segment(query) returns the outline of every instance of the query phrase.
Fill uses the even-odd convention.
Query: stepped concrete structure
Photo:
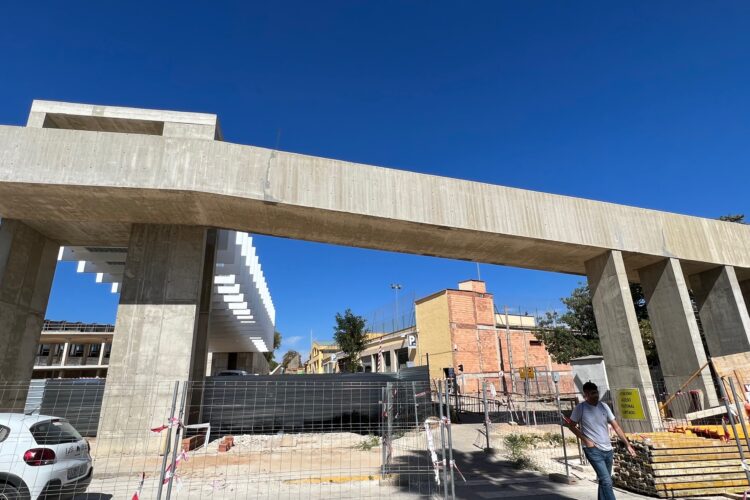
[[[217,229],[254,233],[582,275],[590,282],[611,390],[639,388],[646,418],[625,427],[651,429],[658,413],[628,285],[646,280],[657,347],[673,390],[682,377],[699,369],[707,354],[695,334],[692,312],[685,302],[687,284],[694,290],[709,350],[724,354],[748,349],[750,334],[746,294],[750,277],[750,227],[725,222],[290,153],[224,142],[216,115],[35,101],[25,127],[0,125],[0,341],[14,347],[0,355],[0,380],[25,378],[30,372],[59,246],[101,246],[128,248],[115,336],[124,343],[114,346],[108,383],[133,376],[126,368],[143,356],[138,345],[148,343],[157,354],[149,380],[200,379],[200,363],[214,304],[212,286],[218,249]],[[115,369],[117,357],[122,359],[123,370]]]

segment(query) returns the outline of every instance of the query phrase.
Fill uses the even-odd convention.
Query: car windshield
[[[49,420],[34,425],[29,429],[37,444],[44,445],[51,445],[76,442],[82,439],[81,435],[77,432],[73,426],[66,421],[62,420]]]

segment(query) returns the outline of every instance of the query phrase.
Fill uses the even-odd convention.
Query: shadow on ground
[[[567,486],[549,481],[546,475],[534,472],[515,469],[510,462],[494,457],[483,450],[478,449],[474,452],[454,450],[453,459],[467,481],[463,481],[460,474],[454,470],[455,494],[457,499],[498,498],[508,499],[533,497],[537,500],[566,499],[575,500],[581,498],[571,491],[566,493]],[[445,492],[442,471],[440,475],[440,487],[436,482],[433,468],[428,451],[410,451],[395,455],[388,470],[395,476],[393,480],[401,492],[423,495],[436,495],[442,497]]]

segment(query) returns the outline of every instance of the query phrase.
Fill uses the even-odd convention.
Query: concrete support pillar
[[[691,302],[687,285],[680,263],[677,259],[671,258],[638,270],[646,300],[656,346],[667,390],[671,395],[680,390],[693,374],[706,364],[707,359]],[[718,400],[711,377],[710,369],[707,365],[698,377],[685,388],[685,390],[701,390],[704,396],[704,406],[713,407],[718,405]]]
[[[377,359],[375,354],[371,355],[371,372],[377,372]]]
[[[91,344],[87,343],[84,346],[82,356],[81,365],[84,366],[88,364],[88,359],[90,355],[91,348]]]
[[[750,280],[746,280],[741,282],[740,283],[740,288],[745,302],[746,308],[750,314]]]
[[[690,282],[693,289],[709,352],[713,357],[750,351],[750,319],[745,301],[734,268],[730,266],[722,266],[690,277]]]
[[[390,356],[392,368],[391,372],[398,373],[399,369],[398,368],[398,359],[397,355],[396,350],[391,350],[390,352]]]
[[[109,449],[127,452],[158,447],[159,438],[149,439],[148,429],[165,423],[169,416],[175,381],[203,382],[207,362],[207,335],[215,252],[216,230],[189,226],[136,224],[132,227],[120,298],[97,439]],[[199,419],[201,387],[195,386],[186,392],[187,418],[189,422]]]
[[[104,362],[104,358],[106,346],[106,342],[102,342],[100,346],[100,351],[98,360],[98,364],[99,366],[103,366]]]
[[[63,349],[61,357],[60,366],[65,366],[67,360],[70,344],[69,342],[65,342],[63,346]]]
[[[14,387],[6,386],[8,390],[0,390],[0,412],[23,410],[40,337],[55,269],[59,245],[20,221],[3,218],[0,222],[0,384],[14,383]]]
[[[621,418],[621,424],[626,431],[652,431],[660,426],[658,408],[642,342],[622,255],[620,251],[610,251],[585,263],[597,326],[614,405],[613,411],[618,412],[617,401],[619,391],[623,389],[639,389],[645,420],[626,420]]]

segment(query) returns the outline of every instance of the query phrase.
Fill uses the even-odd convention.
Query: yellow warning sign
[[[523,367],[519,368],[519,374],[521,379],[534,379],[535,377],[535,369],[532,367]]]
[[[619,408],[620,418],[632,420],[645,420],[645,417],[640,395],[639,389],[633,388],[631,389],[622,389],[618,391],[617,403]]]

